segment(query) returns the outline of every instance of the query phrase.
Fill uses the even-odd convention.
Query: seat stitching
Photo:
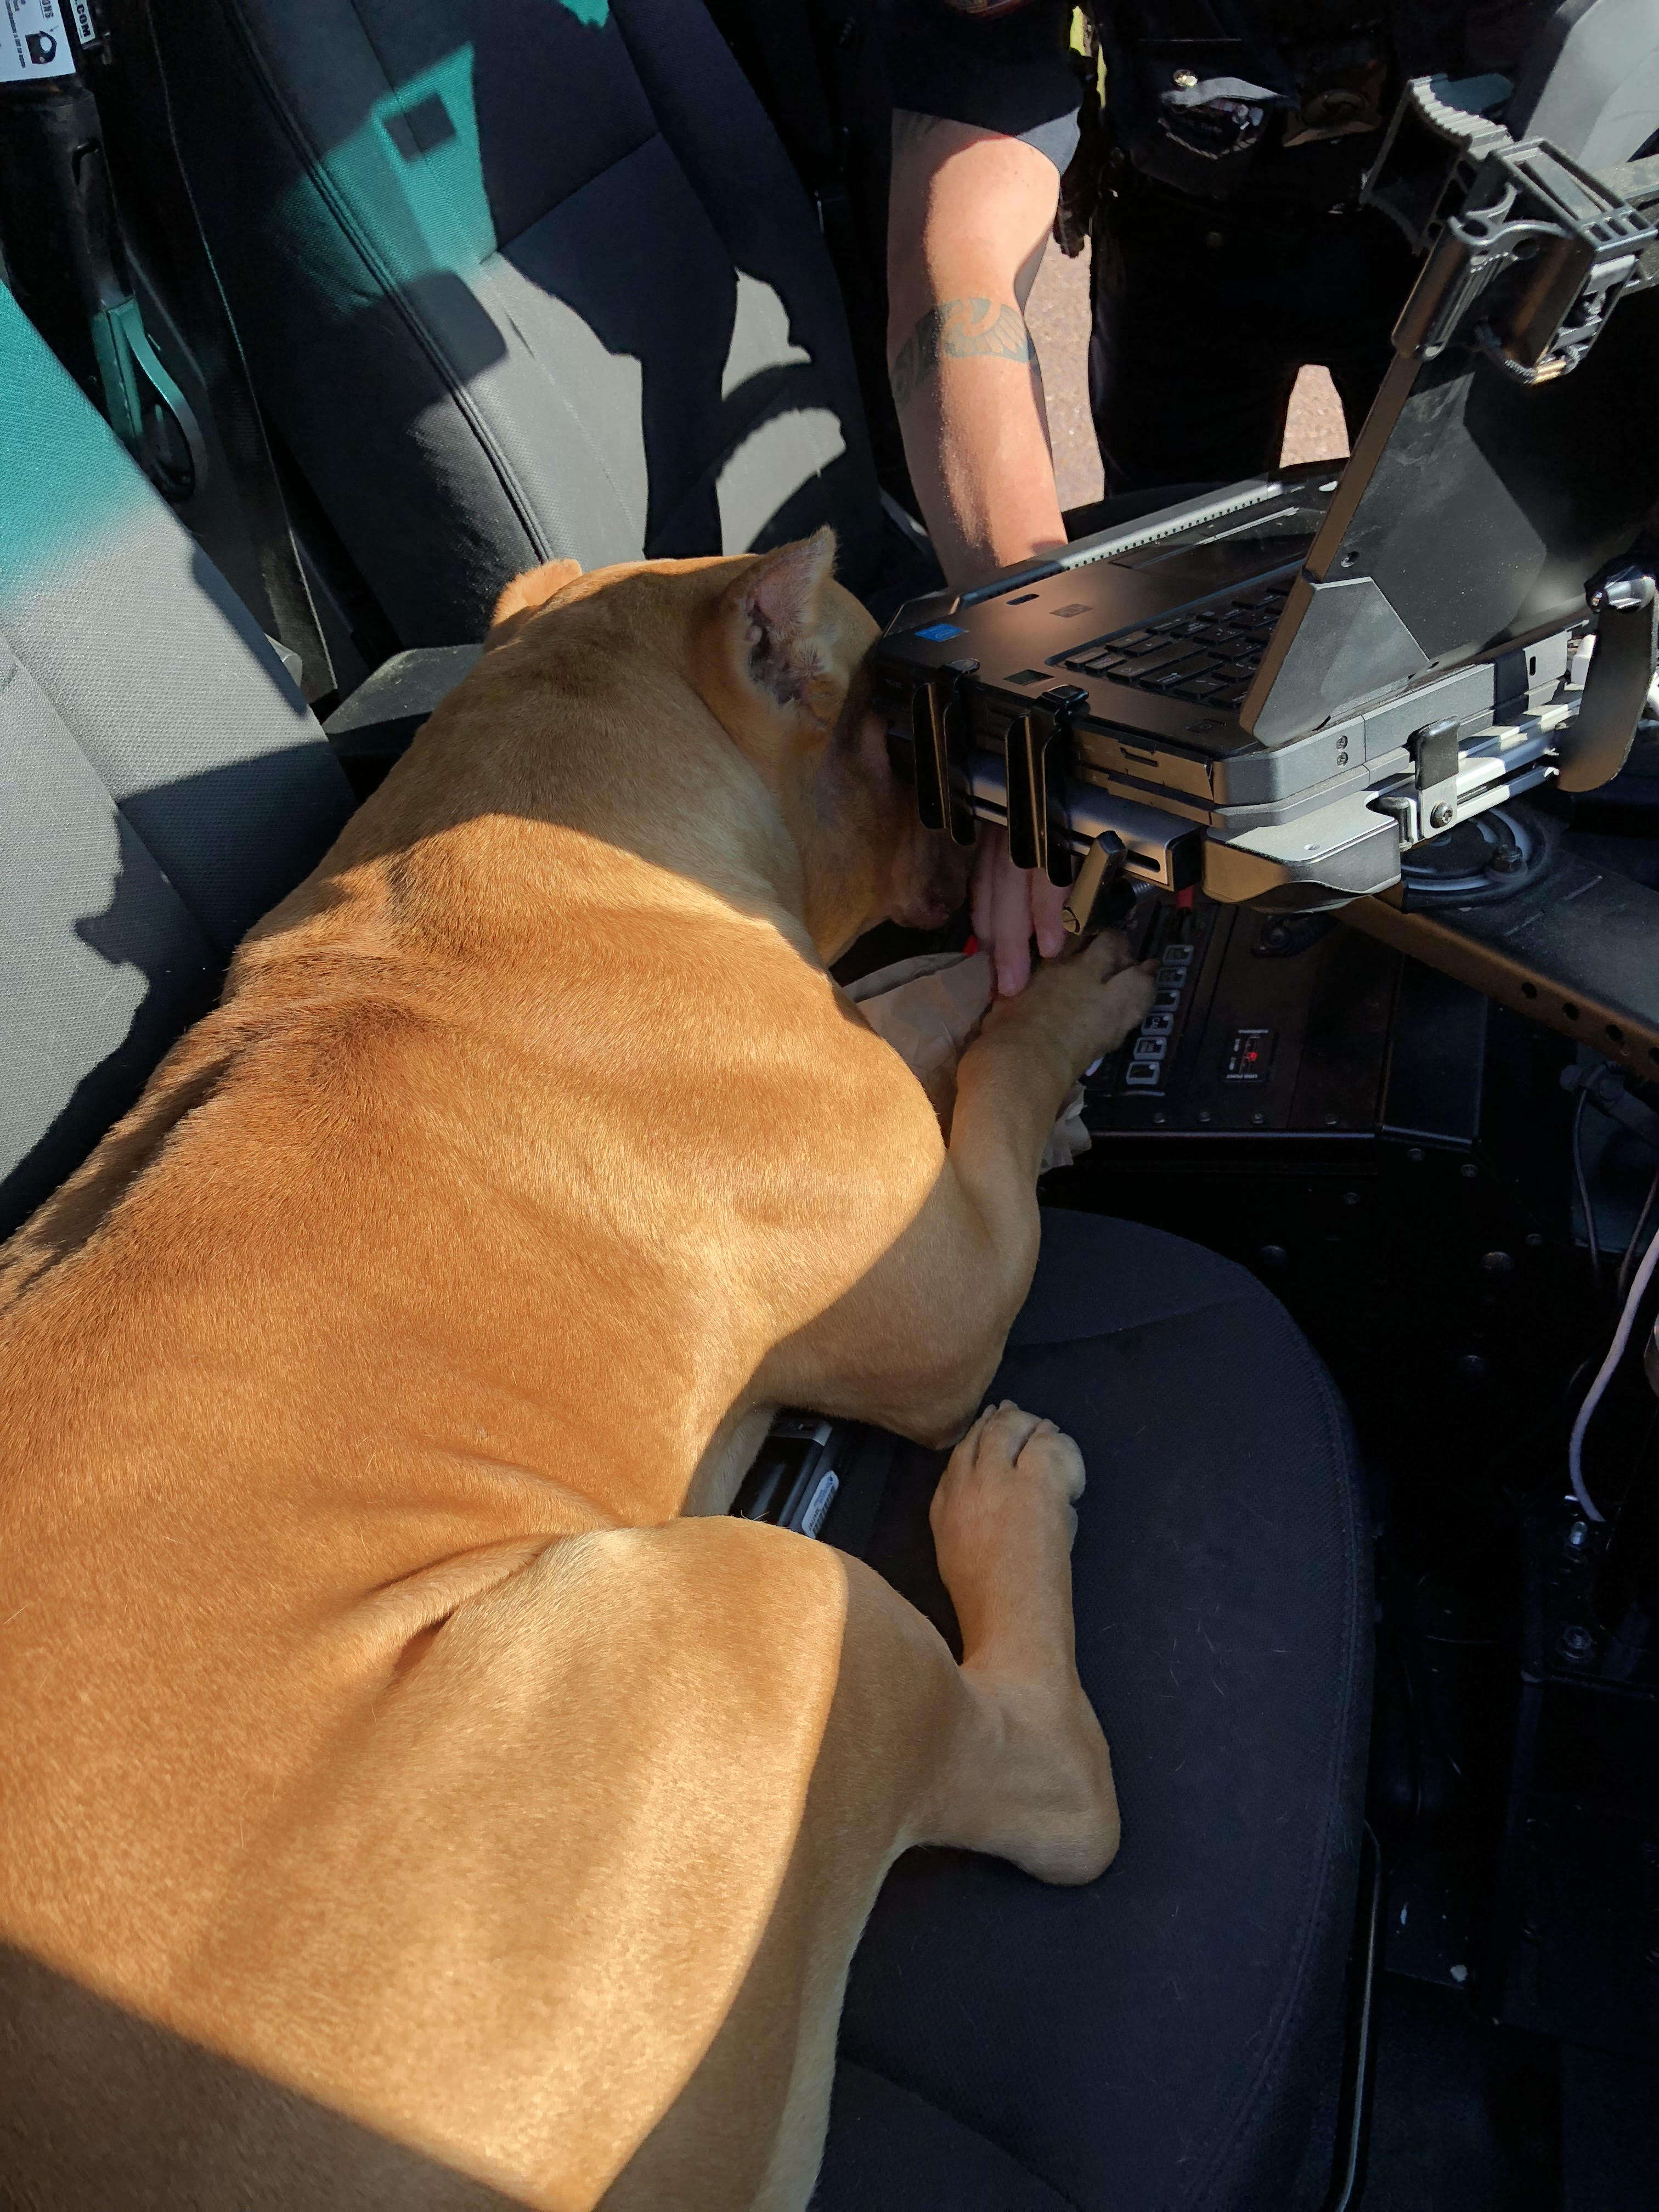
[[[177,902],[180,911],[198,933],[211,962],[222,972],[231,956],[222,952],[205,920],[166,868],[129,811],[127,801],[117,797],[107,777],[85,750],[65,706],[9,636],[3,640],[12,654],[15,668],[20,669],[50,709],[58,731],[73,748],[92,781]],[[148,793],[134,793],[131,797],[148,796]]]
[[[653,128],[646,137],[547,206],[515,234],[515,240],[590,189],[594,184],[663,137],[661,130]],[[574,434],[581,439],[625,514],[629,510],[628,501],[612,474],[602,450],[590,438],[580,419],[554,386],[554,395]],[[444,362],[442,371],[451,384],[457,404],[465,406],[475,435],[483,443],[490,443],[482,419],[464,398],[464,381]],[[366,41],[380,65],[389,92],[396,93],[398,89],[357,0],[351,0],[353,12],[359,22]],[[485,257],[483,267],[505,258],[513,241],[503,242],[498,236],[492,253]],[[538,550],[546,553],[552,550],[536,528],[526,521],[526,527]],[[430,333],[430,343],[434,358],[442,351],[435,332]],[[501,467],[510,474],[510,466],[502,455]],[[395,287],[385,286],[389,296],[395,296]],[[526,350],[534,359],[533,351],[526,343]]]
[[[848,424],[817,354],[805,361],[765,367],[748,378],[728,397],[722,397],[710,433],[721,441],[690,483],[673,495],[673,506],[651,527],[648,512],[641,534],[648,556],[651,544],[671,539],[681,515],[703,498],[729,462],[759,427],[799,409],[778,407],[779,398],[793,399],[803,373],[812,380],[811,389],[836,413],[844,432]],[[551,216],[562,212],[624,163],[660,143],[690,199],[708,225],[710,239],[737,275],[740,273],[735,255],[665,132],[659,129],[549,206],[507,240],[500,242],[489,259],[516,268],[513,252]],[[625,512],[629,505],[599,448],[590,447]]]
[[[1081,1344],[1105,1342],[1116,1336],[1123,1336],[1197,1317],[1236,1304],[1253,1304],[1251,1288],[1260,1288],[1250,1280],[1235,1294],[1218,1296],[1194,1305],[1175,1307],[1145,1318],[1097,1328],[1086,1328],[1076,1334],[1013,1340],[1007,1345],[1008,1354],[1017,1355],[1026,1351],[1065,1348]]]
[[[586,190],[593,183],[663,135],[659,128],[653,127],[646,137],[571,188],[569,191],[550,201],[514,235],[520,237],[568,201]],[[390,67],[385,60],[370,25],[364,18],[358,0],[349,0],[366,41],[379,64],[389,93],[398,94],[403,90],[393,80]],[[651,105],[641,85],[641,95],[648,109]],[[501,250],[504,242],[497,238],[497,251]]]
[[[868,423],[853,352],[845,302],[822,238],[822,225],[813,222],[811,208],[802,207],[810,231],[817,234],[823,273],[830,280],[826,299],[829,308],[828,350],[811,348],[813,362],[840,422],[849,430],[856,428],[868,440]],[[702,27],[723,57],[732,100],[748,105],[764,135],[770,139],[781,187],[804,192],[778,131],[729,49],[705,16]],[[741,266],[742,254],[738,241],[729,236],[723,216],[706,197],[681,158],[672,131],[663,133],[694,195],[734,266]],[[648,79],[635,50],[641,39],[630,21],[630,0],[615,0],[613,19],[644,90]],[[834,334],[838,321],[844,343],[837,349]],[[872,475],[869,495],[874,497],[875,483]],[[848,443],[849,456],[857,449]]]
[[[514,471],[486,430],[459,380],[428,325],[415,316],[368,242],[350,219],[349,207],[336,191],[315,146],[276,82],[238,5],[224,11],[244,51],[257,91],[263,96],[276,124],[302,164],[306,184],[323,203],[347,244],[356,252],[383,300],[404,324],[458,412],[466,422],[510,509],[537,556],[550,558],[552,550],[536,521]],[[359,15],[370,50],[379,55]],[[395,89],[386,77],[387,91]]]
[[[847,2062],[947,2118],[973,2137],[991,2146],[1039,2185],[1049,2190],[1070,2212],[1083,2212],[1083,2209],[1046,2176],[975,2122],[965,2119],[934,2097],[897,2078],[884,2068],[846,2052]]]
[[[519,270],[512,258],[513,249],[550,216],[569,207],[595,185],[657,143],[663,143],[690,192],[690,185],[670,143],[660,130],[656,131],[555,202],[506,241],[500,241],[484,265],[498,263]],[[542,372],[553,394],[611,489],[622,511],[631,517],[630,498],[616,479],[604,450],[592,441],[580,418],[563,398],[550,375],[544,368]],[[535,351],[508,310],[502,308],[531,357],[536,359]],[[647,514],[641,518],[640,536],[643,548],[649,521],[650,488],[647,484]],[[675,507],[676,515],[686,501],[683,498]],[[533,285],[534,280],[526,276],[524,282]]]

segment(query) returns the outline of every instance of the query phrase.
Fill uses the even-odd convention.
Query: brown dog
[[[1103,939],[996,1008],[963,1059],[948,1149],[917,1082],[836,990],[823,963],[881,915],[937,919],[960,891],[949,847],[919,832],[857,682],[873,626],[831,580],[829,533],[766,557],[532,575],[507,593],[489,651],[319,869],[240,949],[220,1008],[180,1042],[131,1113],[0,1262],[1,1936],[58,1976],[223,2058],[189,2121],[157,2111],[173,2203],[243,2203],[226,2160],[258,2158],[235,2084],[268,2079],[538,2207],[800,2208],[817,2172],[845,1970],[884,1869],[907,1845],[932,1839],[1003,1854],[1048,1881],[1086,1881],[1110,1860],[1117,1827],[1107,1749],[1073,1666],[1067,1545],[1082,1468],[1066,1438],[1005,1407],[958,1444],[933,1511],[939,1559],[964,1632],[964,1662],[878,1577],[831,1548],[724,1514],[775,1405],[799,1402],[945,1444],[973,1418],[1035,1264],[1035,1165],[1067,1087],[1145,1012],[1151,982]],[[10,2113],[19,2197],[63,2204],[50,2129]],[[100,2057],[75,2059],[95,2129]]]

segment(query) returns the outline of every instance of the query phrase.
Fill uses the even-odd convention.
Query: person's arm
[[[889,366],[912,483],[949,582],[972,584],[994,569],[1065,542],[1044,412],[1040,369],[1023,313],[1056,213],[1059,178],[1052,161],[1025,142],[976,126],[901,111],[895,113],[889,230]]]
[[[948,581],[963,587],[996,569],[1066,542],[1047,428],[1039,363],[1023,314],[1055,216],[1060,174],[1048,157],[1023,140],[972,125],[900,110],[895,113],[889,232],[889,367],[912,483]],[[1013,866],[1005,834],[981,835],[974,874],[973,920],[1005,996],[1021,991],[1030,976],[1030,941],[1034,931],[1045,957],[1064,948],[1063,890]]]

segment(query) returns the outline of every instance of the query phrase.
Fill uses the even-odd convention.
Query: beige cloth
[[[922,956],[883,968],[847,987],[847,995],[857,1004],[872,1027],[902,1057],[922,1085],[947,1134],[954,1103],[956,1066],[993,1000],[992,971],[988,954],[952,953]],[[1075,1084],[1047,1142],[1039,1172],[1069,1164],[1091,1145],[1083,1118],[1083,1087]]]

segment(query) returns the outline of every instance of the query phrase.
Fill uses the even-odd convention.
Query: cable
[[[1642,1246],[1643,1235],[1659,1194],[1659,1167],[1655,1172],[1620,1266],[1616,1281],[1615,1297],[1621,1301],[1625,1296]]]
[[[1569,1443],[1569,1476],[1574,1496],[1588,1519],[1600,1524],[1605,1518],[1591,1500],[1584,1486],[1582,1468],[1583,1444],[1589,1423],[1627,1347],[1636,1316],[1659,1262],[1659,1236],[1656,1236],[1644,1255],[1632,1283],[1612,1342],[1574,1423]]]
[[[1588,1087],[1580,1085],[1571,1127],[1571,1152],[1576,1186],[1583,1218],[1594,1289],[1598,1299],[1603,1291],[1601,1261],[1594,1212],[1588,1188],[1583,1163],[1582,1133],[1584,1112],[1589,1102]]]

